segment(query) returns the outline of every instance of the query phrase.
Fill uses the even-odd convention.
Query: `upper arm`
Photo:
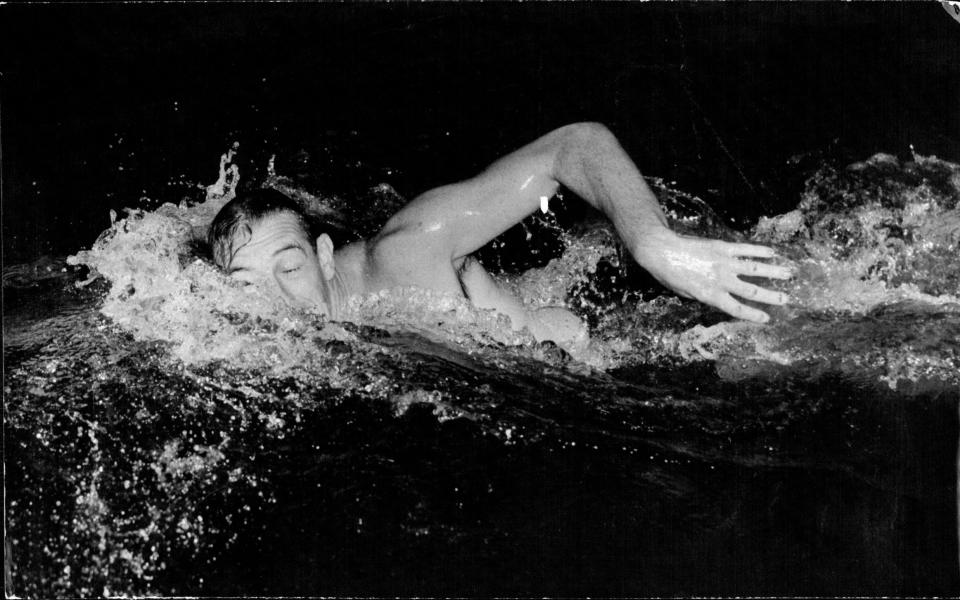
[[[576,126],[569,126],[554,131],[493,163],[479,175],[464,181],[430,190],[417,197],[390,219],[380,235],[403,235],[421,252],[454,260],[474,252],[536,210],[542,196],[551,197],[559,186],[553,172],[557,154],[564,140]]]

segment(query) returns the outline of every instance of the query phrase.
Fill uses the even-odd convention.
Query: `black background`
[[[271,152],[315,151],[332,134],[355,141],[338,159],[363,161],[392,172],[383,178],[407,196],[471,174],[500,155],[567,121],[599,120],[619,136],[644,173],[660,176],[704,197],[737,226],[748,225],[760,215],[786,211],[796,205],[806,163],[825,151],[859,160],[881,150],[907,157],[911,143],[919,153],[960,160],[960,26],[936,2],[925,3],[467,4],[212,4],[8,5],[0,8],[0,47],[2,51],[3,250],[5,264],[74,251],[89,244],[108,223],[107,210],[137,205],[143,195],[157,201],[175,201],[216,177],[216,160],[232,140],[240,140],[244,159],[259,170]]]

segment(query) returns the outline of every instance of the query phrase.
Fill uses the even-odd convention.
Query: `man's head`
[[[243,281],[262,285],[278,291],[292,304],[319,309],[330,315],[330,292],[329,283],[335,275],[332,240],[324,233],[311,242],[305,216],[296,203],[275,190],[261,189],[239,195],[222,208],[210,226],[208,237],[215,263],[228,274]]]

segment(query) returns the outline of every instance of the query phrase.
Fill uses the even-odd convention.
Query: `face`
[[[296,217],[287,213],[276,213],[250,224],[251,230],[250,238],[236,253],[228,268],[229,275],[239,280],[258,285],[278,292],[291,304],[298,307],[318,309],[329,316],[329,294],[328,281],[333,275],[332,247],[327,236],[318,237],[316,250],[304,233]]]

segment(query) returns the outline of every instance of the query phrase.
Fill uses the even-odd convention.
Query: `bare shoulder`
[[[405,228],[386,229],[365,242],[364,255],[367,268],[383,273],[404,272],[419,266],[426,266],[437,261],[430,250],[427,236],[420,235],[415,231]]]
[[[363,253],[353,260],[362,260],[367,287],[382,288],[413,285],[432,289],[458,291],[459,285],[449,254],[435,247],[431,242],[431,236],[420,234],[416,229],[396,228],[383,230],[376,236],[366,241],[353,252]]]

